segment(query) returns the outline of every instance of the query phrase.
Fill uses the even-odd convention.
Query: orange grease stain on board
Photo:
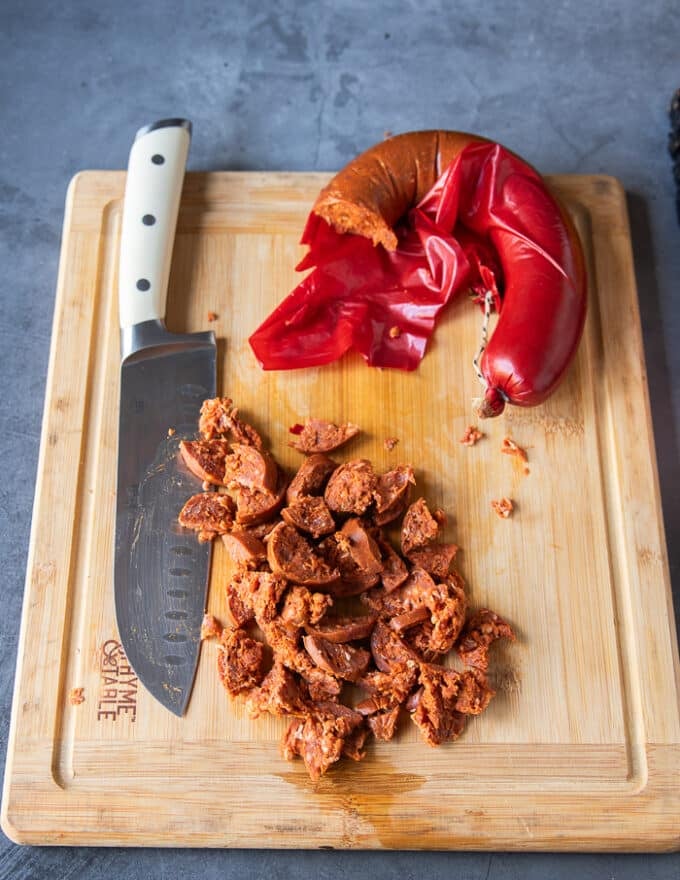
[[[392,849],[408,846],[408,817],[399,815],[399,806],[414,807],[408,795],[418,790],[428,781],[428,777],[400,770],[391,762],[375,754],[375,745],[371,744],[367,750],[368,754],[358,767],[352,762],[333,768],[316,783],[310,780],[302,762],[295,762],[289,771],[276,774],[286,783],[294,786],[309,797],[318,799],[320,810],[327,814],[329,808],[338,813],[340,839],[332,846],[324,845],[324,825],[316,829],[321,848],[350,848],[374,844],[376,839],[382,847]],[[415,838],[410,845],[417,846]]]

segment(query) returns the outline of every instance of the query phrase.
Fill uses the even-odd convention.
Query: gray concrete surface
[[[680,467],[677,454],[680,429],[680,230],[674,210],[670,159],[666,151],[668,101],[680,82],[680,27],[676,0],[524,3],[430,0],[351,2],[157,0],[98,3],[81,0],[5,0],[0,6],[0,346],[2,393],[0,538],[3,576],[0,624],[0,754],[5,755],[65,193],[69,178],[81,168],[124,168],[132,134],[142,123],[166,116],[188,116],[195,122],[190,169],[336,169],[385,133],[430,127],[470,129],[506,143],[545,172],[603,172],[619,176],[628,192],[647,362],[676,606],[680,605]],[[20,848],[0,836],[0,878],[117,878],[336,877],[342,876],[460,878],[495,880],[515,878],[680,878],[680,856],[246,852]]]

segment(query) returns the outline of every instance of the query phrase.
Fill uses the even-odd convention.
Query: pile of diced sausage
[[[441,510],[430,510],[424,497],[411,501],[415,481],[413,468],[405,463],[379,475],[365,458],[339,462],[328,455],[358,433],[357,425],[336,425],[316,418],[295,427],[292,445],[305,456],[296,474],[289,480],[252,426],[242,421],[229,397],[204,401],[197,440],[180,443],[184,463],[203,481],[203,492],[188,499],[178,518],[182,526],[195,530],[202,542],[220,536],[233,562],[233,575],[225,586],[228,626],[206,615],[202,636],[220,638],[219,676],[230,695],[244,694],[252,718],[266,712],[291,719],[281,744],[286,759],[301,756],[313,781],[342,757],[361,760],[369,736],[388,741],[394,736],[401,715],[408,714],[430,746],[458,738],[469,716],[481,714],[494,694],[487,677],[489,647],[497,638],[515,639],[509,624],[487,608],[469,614],[463,580],[453,566],[458,546],[438,540],[446,518]],[[452,648],[459,659],[458,670],[444,664]],[[386,532],[398,535],[399,553]]]

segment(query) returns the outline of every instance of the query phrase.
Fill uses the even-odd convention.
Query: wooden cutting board
[[[214,328],[220,339],[218,386],[264,434],[283,465],[293,468],[300,457],[287,447],[288,427],[310,415],[358,422],[364,430],[345,457],[367,456],[383,469],[405,460],[415,466],[421,493],[451,514],[446,536],[460,544],[459,562],[473,606],[489,605],[513,623],[519,640],[496,646],[493,681],[499,695],[457,742],[432,750],[406,718],[395,741],[370,745],[365,761],[338,767],[313,785],[300,762],[287,763],[277,753],[283,719],[249,720],[241,703],[229,701],[217,678],[215,644],[204,645],[192,700],[186,718],[176,719],[137,686],[117,639],[112,586],[119,350],[116,281],[124,173],[87,171],[73,179],[68,196],[2,813],[2,828],[15,841],[36,844],[298,847],[652,850],[674,848],[680,840],[680,764],[679,669],[624,191],[606,176],[555,177],[550,181],[574,215],[587,249],[591,284],[588,323],[576,362],[557,393],[543,406],[484,423],[485,438],[472,449],[458,444],[479,390],[470,362],[479,340],[480,312],[462,300],[449,308],[419,369],[412,374],[368,369],[354,356],[322,369],[266,374],[257,367],[246,337],[295,283],[299,233],[325,175],[281,173],[189,174],[185,183],[172,270],[168,324],[175,331]],[[216,546],[208,607],[220,616],[226,558]],[[507,434],[529,451],[528,476],[499,447]],[[507,521],[491,513],[490,500],[505,495],[515,500],[517,513]],[[84,703],[71,705],[72,688],[83,688]],[[383,447],[388,436],[401,441],[391,453]]]

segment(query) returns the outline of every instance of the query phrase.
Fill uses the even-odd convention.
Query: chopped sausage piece
[[[332,597],[325,593],[314,593],[306,587],[299,585],[290,585],[285,594],[279,617],[282,622],[291,627],[295,627],[300,634],[303,628],[309,623],[311,613],[312,597],[320,597],[329,599],[332,606]],[[319,609],[321,618],[326,610]]]
[[[287,503],[291,505],[306,497],[322,494],[328,478],[338,466],[336,462],[324,454],[319,453],[311,455],[305,459],[288,487],[286,497]]]
[[[207,440],[230,437],[238,443],[262,448],[262,441],[258,433],[252,426],[240,421],[237,409],[233,407],[233,401],[229,398],[215,398],[204,401],[201,408],[198,428],[203,438]]]
[[[385,596],[385,610],[389,613],[398,613],[411,610],[422,605],[427,605],[430,594],[437,588],[433,579],[423,568],[414,568],[403,585],[391,593]]]
[[[455,648],[462,661],[466,666],[475,667],[484,671],[488,670],[488,654],[489,648],[493,642],[501,638],[507,638],[511,641],[515,641],[515,635],[509,624],[493,611],[484,608],[477,611],[466,623]]]
[[[235,506],[231,498],[227,495],[212,491],[197,494],[190,497],[184,505],[178,516],[179,525],[197,531],[199,541],[204,542],[210,541],[218,535],[223,535],[230,530],[234,522]]]
[[[201,407],[198,427],[203,438],[207,440],[226,437],[229,432],[229,415],[232,409],[233,401],[229,398],[214,398],[205,400]]]
[[[444,654],[450,651],[463,628],[467,611],[467,599],[462,578],[453,572],[444,582],[436,584],[435,589],[428,593],[425,600],[431,615],[432,630],[429,636],[427,651],[435,653]]]
[[[349,422],[339,426],[325,420],[317,419],[310,419],[305,422],[302,430],[297,435],[297,439],[289,442],[290,446],[305,454],[316,453],[324,453],[336,449],[358,434],[360,430],[358,426]]]
[[[345,748],[355,731],[362,723],[362,719],[357,713],[353,713],[359,720],[343,715],[336,716],[316,713],[303,719],[296,719],[291,723],[282,740],[282,750],[285,758],[291,760],[297,756],[301,757],[312,781],[316,781],[343,755]]]
[[[499,500],[491,500],[491,507],[498,516],[502,518],[509,518],[513,512],[514,506],[512,500],[506,497],[504,497]]]
[[[403,703],[416,684],[418,676],[418,666],[414,663],[394,662],[389,672],[379,671],[369,672],[360,679],[358,685],[369,693],[369,698],[362,701],[355,707],[362,715],[370,715]]]
[[[370,642],[371,650],[377,668],[382,672],[389,672],[404,665],[408,668],[414,669],[418,667],[420,660],[415,652],[404,643],[397,633],[390,629],[388,625],[379,619],[374,627]]]
[[[286,522],[300,530],[311,534],[315,539],[335,531],[336,524],[323,498],[318,496],[310,496],[299,500],[290,506],[282,509],[281,515]]]
[[[223,631],[223,625],[211,614],[206,613],[203,618],[200,633],[200,640],[206,640],[212,638],[221,638]]]
[[[290,668],[294,669],[304,680],[307,685],[311,702],[337,699],[342,689],[342,683],[332,675],[316,666],[305,651],[300,650],[296,655],[289,658],[291,662]]]
[[[395,437],[390,437],[385,439],[383,445],[386,451],[390,451],[394,450],[399,443],[399,439]]]
[[[451,565],[460,548],[454,543],[440,543],[434,542],[425,546],[411,550],[408,555],[408,559],[416,566],[422,568],[434,577],[443,578],[447,576]]]
[[[264,645],[248,636],[244,630],[240,629],[225,630],[222,639],[222,648],[218,656],[218,669],[220,678],[224,686],[231,695],[236,695],[257,686],[263,679]]]
[[[311,668],[299,673],[306,681],[311,701],[336,700],[342,689],[341,683],[331,675],[316,667],[312,664]],[[300,656],[304,656],[302,652]]]
[[[295,667],[286,661],[288,655],[299,651],[299,644],[302,628],[288,620],[284,620],[280,615],[274,618],[258,619],[257,622],[264,634],[268,643],[274,652],[275,658],[279,658],[289,668],[295,671]]]
[[[317,554],[311,544],[302,537],[294,527],[283,521],[270,534],[267,544],[267,559],[272,570],[293,582],[304,585],[329,587],[338,582],[339,573]]]
[[[342,737],[337,736],[333,721],[316,721],[308,716],[291,722],[282,739],[281,748],[284,758],[289,761],[298,756],[302,758],[308,773],[312,781],[316,781],[341,757],[344,741]]]
[[[485,671],[470,667],[460,674],[459,681],[459,689],[456,699],[455,707],[458,712],[467,715],[479,715],[485,710],[491,700],[495,695],[495,691],[490,687]]]
[[[191,472],[201,480],[210,484],[223,485],[225,460],[229,452],[229,445],[227,441],[219,439],[188,441],[184,440],[180,442],[180,452],[185,463]]]
[[[467,607],[467,601],[462,578],[454,571],[443,581],[432,585],[423,596],[429,619],[423,619],[405,633],[404,638],[406,643],[425,659],[431,660],[437,655],[446,654],[451,649],[459,635],[464,624]],[[391,619],[390,624],[394,629],[404,629],[410,622],[407,613]]]
[[[345,546],[355,565],[359,570],[369,575],[379,575],[382,571],[383,567],[380,549],[376,542],[371,536],[359,519],[352,517],[346,521],[339,533],[342,537],[342,542]]]
[[[275,515],[282,506],[286,491],[287,481],[284,472],[280,469],[275,493],[271,493],[249,489],[245,487],[239,487],[235,492],[236,508],[236,522],[243,526],[252,526],[264,523]]]
[[[374,550],[368,543],[371,539],[359,523],[357,527],[351,526],[349,532],[355,532],[356,541],[352,541],[344,531],[337,532],[325,539],[320,546],[329,565],[339,572],[339,581],[330,589],[335,597],[358,595],[376,584],[379,579],[378,563],[374,554],[377,553],[379,558],[379,551],[376,544]],[[367,539],[364,547],[360,545],[364,535]]]
[[[388,541],[378,539],[377,542],[380,548],[382,557],[383,569],[380,575],[382,585],[385,591],[389,593],[401,586],[408,577],[409,573],[407,566]]]
[[[340,573],[341,582],[332,588],[333,595],[346,596],[357,595],[378,583],[383,566],[380,549],[359,519],[353,517],[348,520],[340,531],[335,533],[323,542],[321,548],[330,565]]]
[[[388,694],[381,694],[375,693],[359,701],[355,706],[356,711],[366,717],[369,717],[394,706],[401,703]],[[361,680],[358,685],[362,686]],[[385,675],[388,673],[379,673]]]
[[[311,699],[315,700],[333,698],[341,692],[341,684],[330,674],[315,665],[308,654],[298,646],[300,629],[279,618],[269,621],[257,621],[275,655],[285,666],[301,675],[308,685]]]
[[[376,507],[373,519],[377,526],[384,525],[398,518],[406,510],[410,485],[415,485],[414,472],[410,465],[400,465],[378,477],[375,493]]]
[[[364,514],[373,502],[377,484],[377,479],[370,461],[363,459],[356,459],[339,466],[332,474],[325,489],[324,498],[331,511],[339,513],[360,515]]]
[[[256,535],[240,529],[231,531],[222,535],[222,541],[231,560],[234,564],[254,568],[266,559],[266,546]]]
[[[427,609],[426,600],[429,593],[435,590],[435,584],[431,576],[421,568],[414,568],[403,584],[389,593],[380,588],[371,591],[366,597],[364,601],[375,612],[392,617],[421,608]],[[430,613],[426,613],[422,619],[427,618]]]
[[[354,617],[336,617],[326,616],[315,626],[306,626],[307,632],[311,635],[319,637],[335,644],[342,644],[347,642],[369,638],[376,620],[376,616],[371,614]]]
[[[287,586],[287,581],[279,575],[264,571],[251,571],[241,567],[236,571],[227,585],[227,605],[230,616],[237,626],[241,626],[255,617],[259,626],[263,626],[263,622],[270,621],[277,617],[277,606]]]
[[[459,687],[459,674],[451,669],[426,663],[421,669],[419,679],[422,689],[417,703],[411,717],[420,730],[426,742],[432,746],[457,739],[465,728],[466,716],[455,708]]]
[[[366,717],[376,714],[399,703],[399,701],[395,700],[392,696],[374,693],[356,703],[355,708],[359,713]],[[356,684],[363,686],[361,680]],[[387,673],[381,673],[379,674],[387,675]]]
[[[373,733],[376,739],[384,741],[389,741],[394,738],[401,708],[399,704],[391,708],[386,710],[372,715],[367,718],[367,723],[370,729]]]
[[[287,587],[287,582],[285,578],[276,573],[258,571],[252,573],[252,577],[248,581],[252,599],[252,605],[255,618],[259,626],[264,621],[272,621],[278,614],[277,607],[280,600]]]
[[[299,627],[307,627],[318,623],[324,616],[333,603],[332,597],[325,593],[313,592],[300,585],[294,585],[289,588],[285,595],[280,617],[285,621]],[[318,634],[323,635],[323,631]]]
[[[256,574],[240,568],[233,575],[230,581],[228,581],[225,588],[227,609],[230,620],[235,627],[241,627],[254,618],[253,600],[253,585]]]
[[[401,534],[401,548],[404,555],[408,556],[413,549],[419,548],[435,540],[438,536],[440,524],[436,516],[431,513],[425,500],[422,497],[409,506],[403,519]]]
[[[316,782],[343,755],[359,760],[363,757],[362,749],[365,737],[360,737],[357,732],[363,728],[363,719],[358,713],[339,703],[321,703],[312,707],[308,717],[292,721],[283,737],[282,744],[283,755],[289,761],[298,756],[302,758],[312,781]]]
[[[306,695],[297,678],[279,659],[275,658],[274,663],[259,687],[252,690],[248,696],[246,704],[250,717],[256,718],[266,712],[276,716],[287,715],[303,716],[307,710],[307,704]]]
[[[474,425],[468,425],[465,430],[464,433],[459,442],[463,445],[472,446],[485,436],[483,432],[479,431]]]
[[[275,461],[271,455],[252,446],[241,444],[232,444],[232,454],[227,455],[224,461],[224,472],[223,483],[232,489],[241,488],[271,494],[275,493],[279,476],[279,471]]]
[[[330,642],[320,637],[307,634],[303,638],[303,644],[316,666],[343,680],[355,682],[365,673],[371,658],[370,654],[362,648],[356,648],[347,644],[338,644]]]
[[[352,708],[337,701],[320,700],[314,708],[314,713],[320,716],[346,720],[350,730],[355,730],[363,724],[363,717]]]

